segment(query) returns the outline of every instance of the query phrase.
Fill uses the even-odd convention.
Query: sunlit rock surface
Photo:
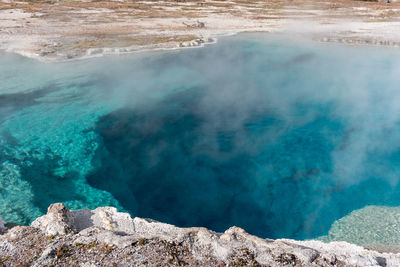
[[[181,266],[185,265],[192,266],[388,266],[400,266],[400,255],[387,253],[381,253],[344,242],[324,243],[320,241],[298,241],[287,239],[274,240],[268,239],[262,239],[247,233],[242,229],[237,227],[232,227],[222,234],[216,233],[205,228],[181,228],[147,219],[132,218],[126,213],[122,213],[111,207],[103,207],[92,210],[69,211],[61,202],[49,207],[47,215],[41,217],[35,220],[30,227],[16,226],[0,236],[0,253],[3,266],[15,266],[19,264],[28,264],[34,266],[69,266],[73,265],[86,266],[161,266],[171,265]]]

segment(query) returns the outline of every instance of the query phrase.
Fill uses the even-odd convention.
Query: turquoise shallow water
[[[9,221],[26,224],[45,212],[50,203],[61,201],[73,209],[112,205],[135,216],[148,217],[181,226],[205,226],[217,231],[236,225],[262,237],[312,238],[327,234],[332,224],[352,211],[370,205],[400,206],[399,176],[400,172],[400,51],[386,49],[320,44],[281,36],[246,34],[223,39],[217,44],[201,49],[138,54],[64,63],[42,63],[8,54],[0,54],[0,216]]]

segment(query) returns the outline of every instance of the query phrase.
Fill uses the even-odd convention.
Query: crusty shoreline
[[[92,210],[69,211],[63,204],[59,203],[50,206],[46,215],[38,218],[29,226],[17,226],[7,229],[0,220],[0,266],[189,266],[320,266],[387,266],[400,266],[400,254],[386,253],[381,253],[344,242],[337,242],[325,243],[313,240],[307,241],[298,241],[287,239],[263,239],[246,233],[242,228],[232,227],[223,233],[216,233],[205,228],[181,228],[171,225],[137,217],[131,218],[129,214],[118,212],[114,207],[103,207]]]
[[[342,0],[325,1],[303,0],[284,1],[266,0],[244,1],[240,0],[226,1],[209,0],[199,1],[190,0],[182,1],[124,1],[108,0],[86,1],[28,1],[12,2],[8,0],[0,0],[0,49],[45,61],[59,61],[100,56],[104,54],[118,54],[154,50],[201,46],[221,36],[243,32],[282,32],[309,37],[315,40],[353,44],[383,45],[397,47],[400,43],[400,3],[370,2]]]

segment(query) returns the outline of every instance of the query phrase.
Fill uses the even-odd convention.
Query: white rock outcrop
[[[71,214],[71,213],[62,203],[51,204],[46,215],[38,218],[33,222],[32,222],[31,226],[40,229],[48,235],[53,235],[66,234],[72,231],[75,226],[74,219]]]
[[[238,255],[246,251],[253,262],[263,266],[400,266],[400,254],[382,253],[344,242],[338,242],[324,243],[320,241],[298,241],[286,239],[271,240],[259,238],[247,233],[242,228],[232,227],[221,234],[202,228],[180,228],[172,225],[139,218],[131,218],[129,214],[118,212],[114,207],[103,207],[92,210],[69,211],[63,204],[58,203],[50,206],[47,214],[34,221],[31,226],[39,229],[47,235],[70,235],[74,237],[74,243],[89,244],[95,242],[103,243],[123,250],[129,248],[142,237],[146,240],[160,240],[160,242],[170,242],[174,244],[186,244],[195,259],[201,261],[212,259],[218,262],[229,263]],[[49,256],[45,256],[40,264],[49,263]],[[47,254],[52,255],[47,250]]]

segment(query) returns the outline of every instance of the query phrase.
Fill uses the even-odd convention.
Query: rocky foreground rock
[[[50,205],[47,215],[38,218],[29,226],[16,226],[7,230],[5,222],[0,221],[0,265],[5,266],[400,266],[400,254],[381,253],[344,242],[325,243],[318,241],[299,241],[284,239],[275,240],[263,239],[251,235],[237,227],[233,227],[221,234],[202,228],[181,228],[147,219],[137,218],[131,218],[129,214],[118,212],[114,207],[103,207],[92,210],[69,211],[62,203]]]

